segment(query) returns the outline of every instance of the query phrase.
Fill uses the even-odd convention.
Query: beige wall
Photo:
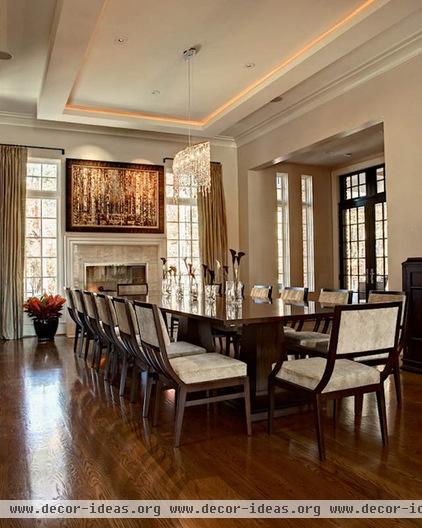
[[[302,217],[301,200],[301,175],[313,175],[314,213],[315,277],[315,292],[322,287],[333,287],[333,262],[331,173],[328,168],[314,166],[282,163],[260,171],[248,171],[249,243],[249,251],[245,273],[241,273],[249,289],[254,284],[272,284],[276,289],[277,283],[277,238],[275,177],[278,172],[288,174],[289,188],[290,272],[291,278],[290,284],[298,286],[303,285]]]
[[[389,251],[390,289],[401,288],[401,264],[408,256],[422,256],[422,215],[420,206],[422,199],[422,180],[421,176],[422,158],[421,138],[422,130],[422,55],[343,94],[300,117],[273,130],[238,148],[239,188],[240,243],[249,256],[245,262],[244,277],[249,278],[249,264],[254,262],[255,249],[251,246],[250,229],[257,216],[249,215],[250,173],[254,168],[271,164],[275,159],[342,132],[357,129],[368,123],[384,122],[385,156],[387,180],[387,197],[389,216]],[[256,183],[252,191],[257,192]]]
[[[109,161],[134,162],[144,163],[163,164],[163,157],[173,157],[177,151],[186,146],[182,140],[175,141],[169,137],[161,134],[154,138],[152,133],[147,137],[134,137],[116,130],[115,136],[110,129],[106,132],[94,127],[75,126],[73,130],[65,125],[49,123],[43,126],[37,126],[36,120],[3,118],[0,115],[0,142],[64,148],[66,152],[65,157]],[[228,142],[228,146],[220,144],[213,144],[211,148],[211,156],[214,161],[221,161],[223,168],[223,181],[225,192],[228,221],[228,239],[230,247],[238,247],[239,243],[238,224],[238,200],[237,157],[235,145]],[[40,150],[34,153],[47,157],[51,155],[57,156],[57,152]]]

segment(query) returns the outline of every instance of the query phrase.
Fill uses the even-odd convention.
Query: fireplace
[[[90,263],[85,265],[85,288],[90,291],[99,292],[103,292],[113,296],[120,295],[126,291],[137,291],[139,285],[139,291],[143,293],[148,291],[147,280],[147,263],[139,263],[123,264],[119,263],[107,264],[94,264]]]

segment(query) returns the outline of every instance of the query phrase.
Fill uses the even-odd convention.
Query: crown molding
[[[242,146],[303,115],[327,102],[380,75],[414,58],[422,52],[422,30],[421,30],[370,60],[334,79],[329,83],[274,115],[256,124],[252,125],[234,138],[238,147]]]
[[[0,125],[15,126],[70,132],[111,136],[117,137],[155,141],[162,142],[164,141],[184,145],[186,144],[186,135],[128,129],[102,126],[72,123],[61,121],[54,121],[37,119],[34,114],[24,113],[16,113],[0,111]],[[232,137],[220,135],[213,138],[193,137],[193,140],[201,141],[208,140],[214,146],[218,146],[236,148],[236,143]]]

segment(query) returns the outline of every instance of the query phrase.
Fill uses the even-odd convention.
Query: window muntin
[[[302,215],[303,258],[303,277],[304,287],[308,287],[309,291],[314,291],[315,287],[314,268],[314,238],[313,215],[313,185],[312,176],[302,175],[301,180]]]
[[[58,224],[59,196],[58,192],[59,170],[59,162],[54,160],[43,160],[31,159],[27,164],[26,222],[25,257],[25,275],[24,292],[26,298],[32,296],[48,293],[53,294],[58,293],[59,288],[58,279]]]
[[[276,178],[277,212],[277,237],[278,259],[278,284],[279,290],[290,285],[290,252],[289,229],[288,174],[284,173],[277,173]]]

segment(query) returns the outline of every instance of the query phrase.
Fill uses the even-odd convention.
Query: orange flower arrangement
[[[58,318],[62,316],[61,310],[66,301],[62,296],[58,295],[43,294],[41,297],[29,297],[23,306],[24,312],[28,313],[29,317],[40,320],[46,320]]]

